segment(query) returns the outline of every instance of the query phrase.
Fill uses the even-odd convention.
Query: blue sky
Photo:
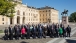
[[[59,15],[60,17],[59,18],[61,19],[61,14],[60,16],[61,12],[65,11],[63,10],[65,9],[69,10],[68,15],[69,15],[74,12],[76,12],[76,7],[75,3],[76,5],[76,0],[22,0],[23,4],[26,4],[27,2],[27,5],[37,7],[39,8],[40,7],[48,6],[53,7],[58,10],[59,10]]]

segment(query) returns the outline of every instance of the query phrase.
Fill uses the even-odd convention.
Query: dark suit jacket
[[[8,34],[8,29],[5,29],[4,32],[6,34]]]
[[[33,27],[32,32],[35,33],[36,33],[36,28],[34,29]]]
[[[20,34],[19,28],[17,28],[15,32],[17,36],[19,34]]]
[[[63,33],[66,33],[66,29],[63,27],[62,26]]]
[[[68,26],[66,30],[68,31],[66,32],[71,32],[71,27]]]
[[[14,29],[12,27],[12,30],[9,26],[9,34],[13,34],[14,33]]]

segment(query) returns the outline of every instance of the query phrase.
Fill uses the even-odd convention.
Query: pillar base
[[[69,24],[68,20],[68,16],[62,16],[62,23],[65,24]]]

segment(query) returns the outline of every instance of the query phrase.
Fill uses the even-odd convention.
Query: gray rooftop
[[[29,8],[41,10],[46,9],[53,9],[55,8],[47,6],[39,8],[28,6],[27,7]],[[55,10],[56,10],[57,9],[55,9]]]

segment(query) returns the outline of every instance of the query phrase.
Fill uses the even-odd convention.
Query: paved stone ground
[[[23,39],[17,40],[6,40],[8,41],[2,40],[0,38],[0,43],[45,43],[52,39],[53,38],[45,38],[47,39],[43,38],[41,39],[25,39],[21,40]]]
[[[3,32],[1,35],[0,33],[0,43],[45,43],[53,39],[53,38],[48,37],[46,38],[38,39],[40,38],[32,39],[33,38],[29,39],[21,39],[21,38],[18,40],[13,39],[15,40],[8,40],[6,41],[1,38],[5,35],[4,34]]]
[[[66,42],[64,43],[76,43],[76,32],[75,32],[70,39],[66,39]]]
[[[0,35],[0,43],[45,43],[53,39],[53,38],[48,37],[46,38],[38,39],[40,38],[32,39],[33,38],[29,39],[21,39],[21,38],[18,40],[13,39],[15,40],[6,40],[8,41],[2,40],[2,38],[4,35],[4,33],[3,33],[1,34]]]
[[[76,32],[75,34],[71,37],[76,37]]]
[[[66,42],[64,43],[76,43],[76,37],[70,39],[66,39]]]

